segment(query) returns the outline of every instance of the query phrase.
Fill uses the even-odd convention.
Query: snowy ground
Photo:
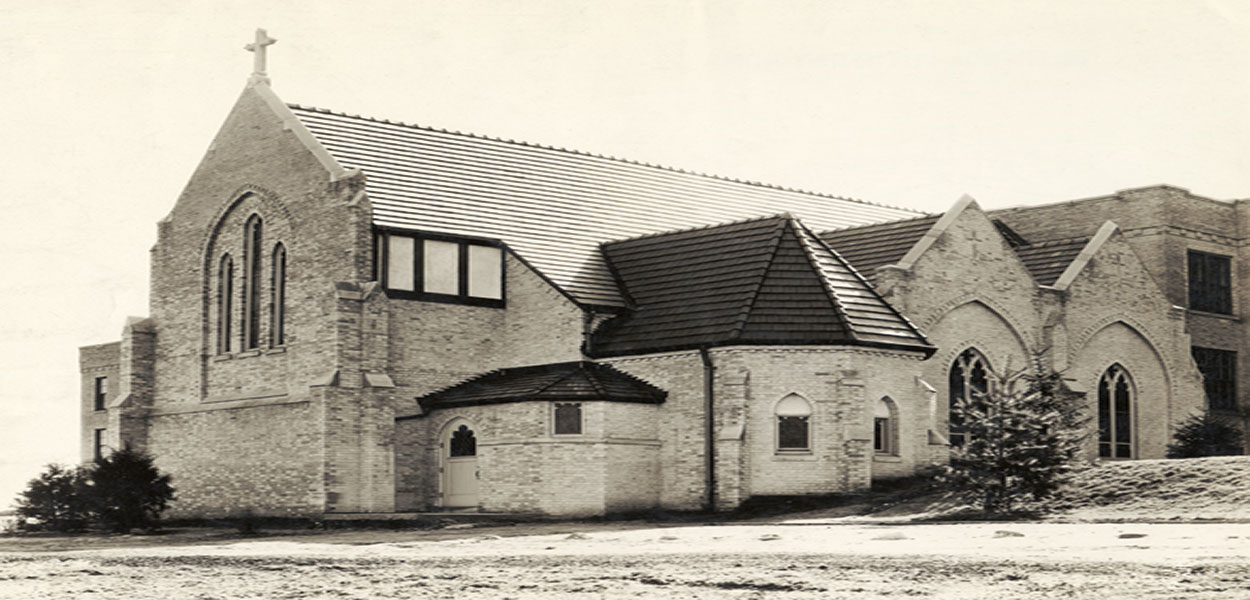
[[[1250,598],[1250,524],[1055,524],[1051,523],[867,524],[844,519],[759,524],[625,529],[568,526],[572,533],[502,537],[508,528],[464,530],[462,538],[430,541],[422,532],[389,532],[382,543],[326,543],[315,536],[206,545],[138,547],[0,554],[0,598],[112,598],[172,600],[186,598],[631,598],[654,597],[711,598],[862,598],[867,597],[988,598]]]

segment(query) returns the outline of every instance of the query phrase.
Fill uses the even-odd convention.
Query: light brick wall
[[[120,342],[109,343],[83,347],[79,349],[80,386],[80,460],[85,463],[94,459],[95,430],[108,428],[108,417],[107,410],[95,411],[95,382],[97,377],[106,377],[106,406],[117,399],[120,386]]]

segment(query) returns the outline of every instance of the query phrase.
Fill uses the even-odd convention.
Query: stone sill
[[[818,458],[810,451],[777,451],[773,457],[773,461],[778,462],[785,462],[789,461],[802,462],[814,461]]]
[[[873,458],[874,462],[893,463],[900,463],[904,461],[900,456],[891,454],[875,454]]]
[[[1185,309],[1189,316],[1197,316],[1229,321],[1236,322],[1241,322],[1240,317],[1234,314],[1217,313],[1190,309]]]

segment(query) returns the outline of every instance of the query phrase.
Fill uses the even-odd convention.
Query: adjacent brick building
[[[948,421],[950,400],[983,385],[986,375],[1043,356],[1102,419],[1101,435],[1091,437],[1090,454],[1114,459],[1160,457],[1177,422],[1204,409],[1204,381],[1214,409],[1233,416],[1242,347],[1238,261],[1243,204],[1198,198],[1176,188],[1156,187],[1066,204],[986,213],[967,198],[942,215],[928,215],[841,198],[703,175],[571,151],[376,120],[283,103],[260,74],[250,81],[170,214],[160,222],[152,259],[150,317],[127,322],[120,342],[81,349],[83,458],[128,444],[150,451],[179,488],[176,515],[376,513],[447,508],[585,515],[647,509],[731,509],[750,497],[861,491],[876,478],[903,477],[942,463],[962,433]]]

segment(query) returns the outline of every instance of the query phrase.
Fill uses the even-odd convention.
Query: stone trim
[[[1051,286],[1060,291],[1066,291],[1092,259],[1115,233],[1118,229],[1117,225],[1110,221],[1103,223],[1097,232],[1083,248],[1075,259],[1071,262],[1060,276]]]
[[[220,401],[208,403],[193,404],[185,406],[173,406],[151,409],[148,415],[154,418],[186,414],[255,408],[287,405],[308,404],[312,401],[308,399],[291,399],[285,395],[281,397],[244,400]]]
[[[904,256],[895,266],[904,270],[910,271],[915,264],[928,250],[951,226],[969,206],[979,207],[974,199],[970,196],[965,194],[957,201],[953,207],[944,214]]]

